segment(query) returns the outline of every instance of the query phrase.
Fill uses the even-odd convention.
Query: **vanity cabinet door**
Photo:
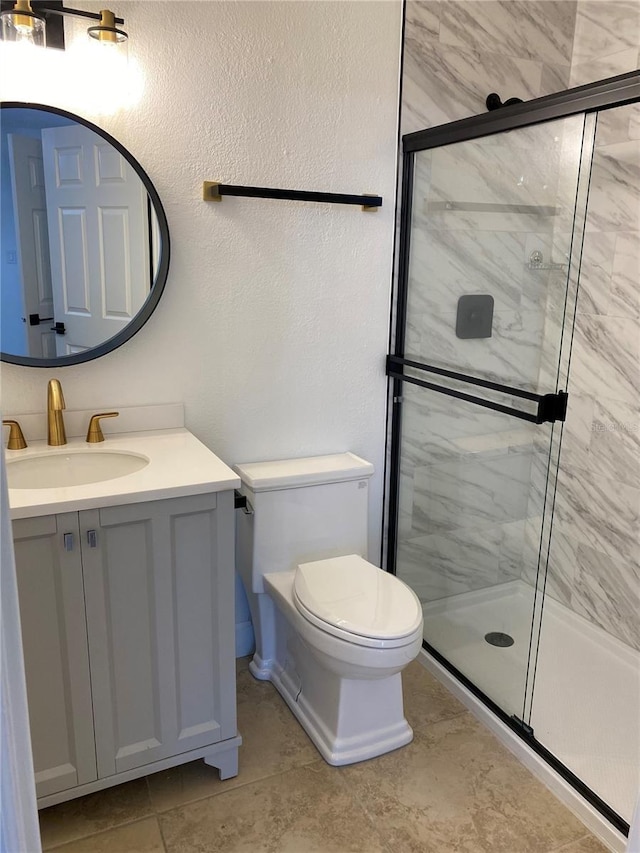
[[[37,796],[42,797],[97,779],[88,652],[78,520],[77,512],[13,521],[17,578],[31,735]]]
[[[231,491],[83,511],[80,517],[98,771],[101,778],[236,736],[233,606],[233,497]]]

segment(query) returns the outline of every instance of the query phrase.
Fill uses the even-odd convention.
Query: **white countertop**
[[[178,428],[141,432],[123,433],[106,436],[103,443],[87,444],[83,437],[70,438],[65,446],[49,447],[45,441],[34,441],[24,450],[6,450],[6,461],[44,454],[50,455],[81,451],[95,453],[112,451],[139,454],[149,458],[150,463],[140,470],[113,479],[87,484],[60,488],[34,489],[8,489],[11,519],[25,518],[48,514],[132,503],[235,489],[240,486],[240,477],[186,429]]]

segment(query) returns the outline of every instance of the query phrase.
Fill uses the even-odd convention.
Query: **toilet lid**
[[[311,614],[320,621],[350,634],[383,640],[390,640],[405,637],[412,634],[420,627],[423,617],[420,603],[414,592],[395,576],[381,570],[356,554],[300,564],[294,577],[294,598],[299,610],[305,615]]]

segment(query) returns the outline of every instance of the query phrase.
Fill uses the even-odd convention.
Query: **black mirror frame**
[[[38,110],[65,117],[85,126],[110,143],[130,164],[135,170],[143,184],[151,200],[158,222],[161,246],[157,272],[153,286],[147,299],[139,311],[122,331],[97,346],[79,353],[53,358],[40,358],[16,355],[0,351],[0,361],[31,367],[56,368],[84,363],[102,356],[118,348],[137,333],[147,321],[157,306],[165,287],[168,275],[170,256],[170,240],[168,224],[165,211],[158,194],[148,175],[139,163],[127,149],[106,131],[89,121],[73,113],[52,106],[16,101],[0,102],[0,109],[11,108],[20,108]]]

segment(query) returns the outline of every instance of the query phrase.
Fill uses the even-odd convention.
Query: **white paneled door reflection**
[[[42,133],[55,320],[65,324],[66,334],[57,336],[58,355],[68,355],[113,337],[137,314],[150,292],[150,246],[148,196],[134,169],[113,146],[85,127],[76,126],[45,128]]]
[[[44,173],[41,143],[39,139],[16,134],[8,134],[8,143],[17,241],[19,246],[23,285],[22,291],[24,326],[27,337],[27,351],[34,356],[47,358],[56,356],[55,334],[51,330],[54,314],[52,291]],[[32,325],[27,321],[31,314],[37,314],[41,318],[51,318],[51,322]]]

